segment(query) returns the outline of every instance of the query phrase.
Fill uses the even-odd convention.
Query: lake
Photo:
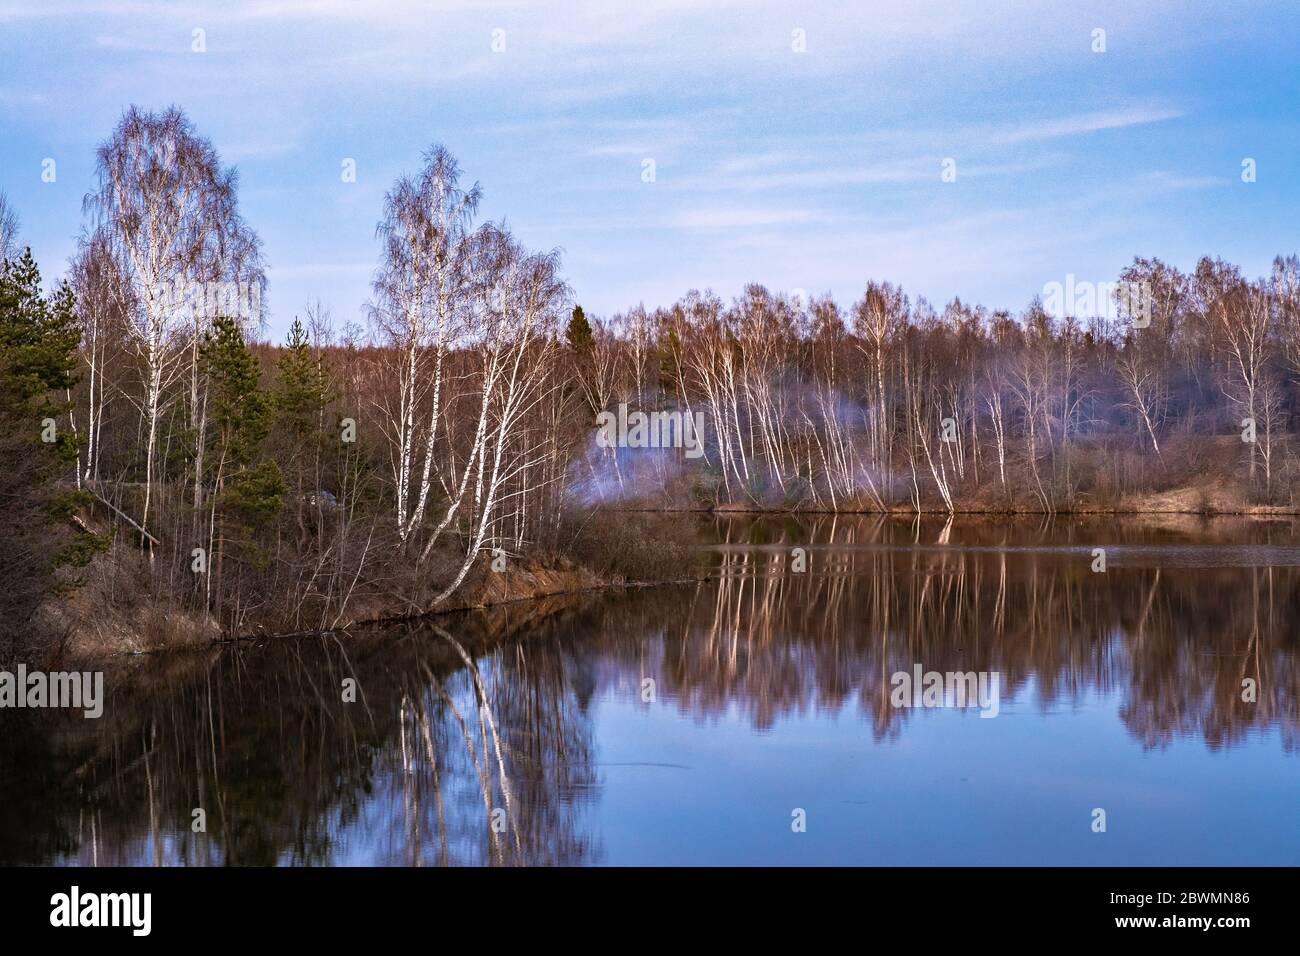
[[[98,721],[65,711],[0,712],[0,863],[494,865],[582,864],[1189,865],[1300,863],[1300,630],[1300,554],[1294,521],[1181,516],[1047,519],[681,516],[697,522],[711,577],[696,584],[612,590],[455,615],[385,630],[240,643],[202,652],[131,658],[106,669],[106,710]]]

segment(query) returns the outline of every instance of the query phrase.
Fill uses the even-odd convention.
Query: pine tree
[[[260,389],[260,372],[256,359],[247,347],[238,324],[234,319],[222,316],[214,319],[212,330],[205,335],[202,355],[209,388],[210,418],[214,430],[219,462],[230,472],[250,464],[270,427],[270,407],[266,394]]]
[[[319,360],[312,353],[308,338],[300,321],[295,318],[285,346],[277,361],[277,377],[273,390],[274,419],[287,440],[287,464],[296,492],[295,510],[300,546],[305,543],[307,531],[304,518],[305,480],[308,463],[317,458],[320,447],[322,417],[329,398],[325,372]],[[318,500],[320,491],[314,487],[312,497]]]
[[[675,395],[678,379],[678,363],[682,350],[680,338],[675,329],[670,328],[657,347],[658,361],[659,388],[664,395]]]
[[[55,416],[68,411],[67,401],[52,397],[59,392],[66,393],[76,382],[77,357],[76,351],[80,338],[73,293],[66,283],[62,284],[48,300],[41,295],[39,270],[28,248],[18,260],[0,265],[0,350],[4,363],[4,387],[34,415]]]
[[[266,559],[257,542],[258,533],[274,519],[282,506],[285,489],[280,469],[272,459],[259,460],[261,448],[271,426],[271,402],[260,386],[260,372],[256,358],[247,347],[237,321],[222,316],[214,318],[212,330],[206,334],[202,349],[203,367],[208,384],[210,417],[214,444],[215,482],[214,518],[218,526],[215,535],[216,608],[220,610],[222,574],[227,532],[234,536],[238,556],[255,565],[262,565]]]
[[[78,583],[59,573],[62,568],[83,566],[103,544],[97,539],[75,533],[68,519],[87,497],[65,481],[74,470],[78,447],[75,431],[61,424],[71,407],[67,395],[76,381],[77,347],[80,337],[72,291],[64,283],[48,298],[41,295],[39,270],[28,249],[20,258],[0,264],[0,462],[0,580],[6,583],[0,594],[0,656],[19,635],[27,634],[32,617],[45,599]]]
[[[595,343],[591,326],[581,306],[575,304],[565,331],[566,340],[570,349],[574,378],[583,395],[583,400],[593,414],[598,412],[590,384],[593,376]],[[566,398],[576,390],[572,381],[563,385]]]
[[[594,346],[594,340],[592,330],[584,311],[580,305],[575,305],[566,328],[566,340],[570,348],[580,355],[588,354]]]

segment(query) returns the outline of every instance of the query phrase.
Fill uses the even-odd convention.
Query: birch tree
[[[0,190],[0,263],[9,260],[16,259],[19,253],[18,240],[19,219],[16,212],[9,203],[4,193]]]
[[[111,342],[114,354],[120,344],[120,335],[126,324],[121,304],[129,298],[131,288],[123,283],[119,264],[114,261],[110,241],[101,229],[82,240],[71,264],[70,281],[77,298],[77,313],[82,327],[81,356],[86,367],[87,397],[85,409],[85,438],[84,461],[79,467],[82,479],[92,485],[98,481],[104,414],[113,396],[108,391],[108,368]]]
[[[377,231],[383,242],[384,257],[374,284],[376,299],[373,315],[396,359],[397,392],[396,405],[385,410],[393,451],[396,521],[399,538],[404,543],[422,520],[429,499],[440,420],[444,410],[444,377],[447,355],[465,320],[474,259],[468,242],[482,191],[476,183],[467,190],[459,187],[459,164],[444,147],[435,145],[424,156],[422,169],[415,177],[401,177],[385,197],[384,214]]]
[[[1260,400],[1265,372],[1272,348],[1271,334],[1272,301],[1265,283],[1246,283],[1234,268],[1220,262],[1203,259],[1198,265],[1194,285],[1202,310],[1218,334],[1220,349],[1224,357],[1224,392],[1256,428],[1262,425]],[[1259,451],[1257,442],[1250,443],[1249,477],[1255,479]]]
[[[546,372],[559,347],[556,332],[568,290],[558,274],[558,254],[527,254],[503,229],[493,228],[482,235],[484,271],[490,278],[482,284],[472,341],[476,352],[482,411],[471,454],[475,476],[467,546],[461,565],[450,583],[432,601],[436,607],[458,589],[489,540],[493,520],[508,498],[527,494],[527,486],[506,494],[511,483],[541,461],[551,450],[528,441],[527,419],[547,398],[546,388],[560,387]]]
[[[888,283],[869,282],[862,299],[854,306],[856,342],[868,364],[870,377],[869,394],[872,462],[878,468],[888,466],[892,429],[892,419],[887,400],[887,362],[891,341],[907,320],[908,302],[900,289]]]
[[[215,150],[176,106],[155,114],[131,106],[96,155],[97,188],[85,197],[84,208],[91,218],[88,234],[100,233],[120,271],[119,305],[124,313],[126,338],[142,365],[142,393],[136,400],[145,434],[145,492],[139,525],[148,529],[154,485],[159,477],[157,455],[160,419],[171,398],[169,390],[184,372],[187,351],[191,375],[191,421],[196,444],[196,496],[200,493],[202,433],[198,391],[200,341],[212,310],[193,306],[194,290],[210,290],[212,283],[231,282],[260,290],[263,279],[258,238],[239,218],[236,200],[237,176],[233,169],[222,167]]]

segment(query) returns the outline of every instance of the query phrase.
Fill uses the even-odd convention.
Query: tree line
[[[527,250],[503,223],[478,221],[482,192],[439,145],[390,187],[378,215],[379,256],[365,321],[337,324],[319,303],[308,305],[280,345],[264,341],[266,269],[260,238],[238,208],[238,177],[177,107],[151,113],[131,106],[98,150],[78,248],[58,288],[43,292],[37,263],[18,243],[19,219],[0,196],[0,441],[6,446],[0,500],[6,534],[0,562],[9,639],[28,628],[47,598],[77,585],[84,609],[134,607],[207,618],[222,629],[331,627],[344,620],[445,607],[502,562],[574,558],[634,577],[638,547],[653,552],[653,532],[629,547],[625,527],[602,555],[599,538],[615,522],[590,516],[600,506],[796,508],[831,511],[1062,511],[1139,506],[1153,496],[1194,489],[1196,507],[1293,505],[1296,467],[1291,431],[1300,374],[1300,261],[1279,256],[1268,276],[1252,279],[1224,260],[1203,258],[1189,274],[1157,259],[1136,258],[1119,278],[1123,290],[1142,289],[1141,315],[1127,292],[1097,315],[1052,314],[1039,297],[1019,314],[952,301],[940,310],[887,282],[871,281],[852,305],[749,285],[732,302],[695,290],[669,306],[591,318],[574,302],[556,253]],[[705,414],[705,453],[697,460],[678,449],[598,448],[595,416],[618,406]]]
[[[64,282],[46,295],[30,250],[19,251],[17,215],[4,203],[0,363],[4,376],[5,439],[28,467],[7,473],[4,525],[24,532],[8,539],[2,576],[32,582],[32,593],[6,625],[11,641],[31,623],[43,599],[76,584],[88,610],[110,606],[207,616],[226,632],[261,627],[328,627],[355,616],[407,613],[443,605],[467,583],[482,553],[556,547],[565,461],[552,450],[574,444],[572,398],[562,376],[558,325],[569,295],[555,254],[526,250],[502,223],[475,223],[480,188],[462,189],[456,160],[438,146],[426,153],[418,174],[400,177],[386,196],[379,226],[382,250],[367,322],[336,329],[326,309],[310,304],[279,346],[263,342],[265,265],[260,241],[239,210],[237,177],[178,108],[151,113],[131,107],[97,152],[96,185],[84,198],[84,230]],[[57,554],[42,544],[67,538]]]
[[[1061,511],[1123,508],[1144,495],[1199,486],[1198,507],[1269,505],[1294,508],[1295,457],[1290,436],[1300,374],[1300,263],[1294,255],[1276,258],[1269,276],[1251,280],[1231,263],[1203,257],[1189,275],[1158,259],[1136,258],[1114,284],[1120,308],[1082,316],[1051,314],[1038,296],[1018,315],[953,300],[941,310],[887,282],[869,281],[861,298],[846,309],[829,297],[788,296],[754,283],[729,304],[710,292],[690,292],[675,304],[651,311],[638,307],[601,324],[576,316],[568,328],[586,398],[591,410],[627,400],[646,408],[668,405],[705,410],[711,434],[704,474],[693,477],[697,492],[710,501],[854,511]],[[682,475],[670,470],[642,470],[628,480],[615,456],[609,456],[615,495],[665,494]],[[1212,481],[1232,486],[1233,495],[1207,499]],[[1142,289],[1142,311],[1133,310],[1133,289]]]

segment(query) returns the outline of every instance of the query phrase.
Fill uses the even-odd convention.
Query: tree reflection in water
[[[603,793],[595,735],[602,700],[639,701],[644,678],[657,682],[652,708],[670,708],[698,722],[734,712],[759,731],[793,715],[856,713],[881,747],[905,733],[913,712],[890,707],[890,675],[921,662],[928,670],[1000,671],[1003,697],[1044,712],[1100,692],[1114,697],[1128,733],[1146,749],[1194,736],[1213,749],[1229,749],[1251,735],[1275,730],[1286,752],[1295,750],[1300,677],[1294,621],[1300,597],[1300,558],[1289,523],[1192,522],[1190,527],[1152,530],[1136,522],[940,522],[841,517],[719,521],[705,530],[715,559],[714,577],[702,583],[576,597],[488,614],[450,616],[389,631],[267,641],[114,666],[105,678],[110,700],[98,722],[58,712],[6,711],[0,718],[0,863],[528,865],[600,862],[604,854],[590,812]],[[808,572],[793,573],[790,555],[793,546],[808,548]],[[1107,547],[1107,572],[1092,572],[1092,547]],[[1258,701],[1241,700],[1245,678],[1258,681]],[[192,833],[192,811],[205,809],[207,832]],[[357,680],[357,702],[343,702],[344,679]]]

